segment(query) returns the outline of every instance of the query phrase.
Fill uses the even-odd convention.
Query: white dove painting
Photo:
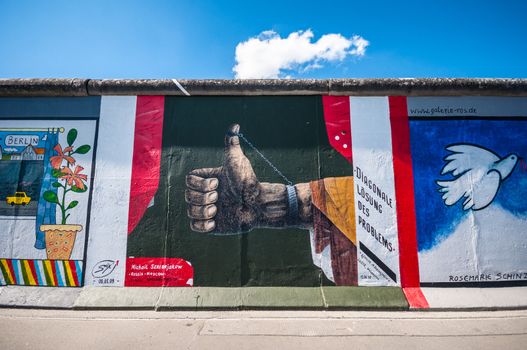
[[[446,115],[433,118],[416,116],[409,119],[416,230],[418,244],[419,274],[421,285],[427,287],[454,286],[470,286],[487,287],[517,285],[527,285],[527,164],[521,156],[527,157],[527,117],[526,100],[511,99],[498,107],[497,100],[488,101],[483,98],[455,98],[444,98],[453,108],[463,100],[469,102],[476,112],[474,116]],[[439,101],[431,98],[418,101],[432,104]],[[486,100],[487,105],[479,103]]]
[[[447,206],[451,206],[463,199],[462,205],[464,210],[480,210],[485,208],[490,205],[498,193],[501,183],[507,179],[514,169],[520,157],[515,154],[510,154],[502,158],[494,152],[481,146],[470,144],[454,144],[445,148],[452,153],[444,158],[446,163],[441,171],[441,175],[445,175],[451,173],[455,178],[449,181],[437,180],[436,183],[441,187],[437,190],[442,193],[442,198]]]
[[[504,207],[503,196],[498,201],[500,189],[505,190],[504,182],[510,178],[521,158],[515,152],[503,156],[483,146],[467,143],[457,143],[444,147],[449,153],[444,157],[440,175],[453,177],[450,179],[432,180],[437,186],[443,203],[455,217],[445,229],[445,234],[436,236],[437,241],[431,248],[420,252],[421,276],[422,281],[457,282],[466,282],[477,281],[483,276],[482,282],[499,282],[502,274],[522,278],[525,266],[527,249],[524,234],[527,221],[523,214],[517,215]],[[518,185],[518,177],[514,182]],[[459,203],[460,208],[454,207]],[[476,280],[474,276],[480,276]]]

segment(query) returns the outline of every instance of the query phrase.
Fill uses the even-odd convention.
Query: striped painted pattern
[[[83,262],[80,260],[37,260],[15,259],[0,259],[0,285],[18,285],[41,286],[72,287],[82,286],[82,274]]]

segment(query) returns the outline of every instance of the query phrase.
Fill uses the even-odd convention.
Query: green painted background
[[[288,177],[295,183],[304,182],[326,177],[352,175],[352,166],[329,145],[323,117],[321,96],[297,96],[206,97],[166,97],[161,168],[161,178],[154,206],[148,208],[143,218],[128,238],[128,257],[174,257],[183,258],[191,262],[194,268],[194,286],[306,286],[333,285],[312,262],[308,230],[295,229],[257,229],[245,234],[224,237],[197,233],[190,230],[184,197],[186,174],[195,168],[214,167],[222,165],[224,134],[230,124],[239,123],[244,134]],[[242,142],[242,148],[252,164],[258,179],[262,182],[283,182],[255,152]]]

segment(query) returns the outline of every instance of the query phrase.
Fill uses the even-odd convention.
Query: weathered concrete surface
[[[1,349],[70,349],[73,343],[78,349],[133,349],[137,348],[174,349],[318,349],[336,348],[351,349],[446,349],[524,349],[527,338],[527,311],[471,312],[391,312],[295,311],[175,312],[131,311],[89,311],[0,309],[0,321],[2,325]]]
[[[215,95],[219,96],[262,95],[336,95],[369,96],[403,95],[410,96],[449,96],[453,95],[476,96],[527,96],[527,79],[476,79],[446,78],[412,78],[398,79],[327,79],[323,80],[307,79],[303,80],[291,79],[205,80],[182,80],[178,81],[189,94],[195,96]],[[176,95],[183,96],[184,92],[170,79],[9,79],[0,79],[0,96],[76,96],[99,95]]]
[[[88,95],[86,87],[87,79],[0,79],[0,96],[6,97],[17,96],[86,96]]]
[[[317,309],[362,309],[395,310],[408,309],[408,303],[400,289],[393,287],[326,287],[320,288],[312,287],[253,287],[231,288],[215,287],[171,288],[127,287],[123,288],[107,287],[59,288],[14,286],[0,287],[0,307],[30,307],[92,309],[139,309],[162,310],[191,309]]]
[[[64,308],[68,309],[73,307],[76,300],[81,292],[81,288],[64,288],[42,287],[16,286],[5,286],[0,288],[0,307],[17,307],[54,308]]]
[[[105,287],[84,287],[75,302],[72,308],[81,309],[154,309],[159,299],[162,292],[162,288],[145,288],[129,287],[125,288]]]
[[[291,309],[302,308],[315,308],[319,309],[325,307],[325,305],[320,288],[310,288],[306,287],[302,288],[268,287],[250,287],[248,288],[241,288],[242,294],[242,306],[247,309],[268,308],[274,309],[278,308],[282,308],[281,305],[287,305],[287,308]]]
[[[164,288],[156,308],[162,310],[182,308],[187,309],[238,309],[242,306],[241,292],[241,288],[207,287],[195,287],[193,288]]]
[[[190,95],[305,95],[324,95],[328,94],[328,80],[316,80],[312,79],[304,80],[257,80],[250,79],[246,80],[177,80]],[[89,95],[160,95],[185,95],[171,79],[165,79],[163,80],[90,80],[87,85]]]
[[[185,308],[194,309],[273,309],[281,308],[296,309],[320,309],[324,308],[324,304],[322,294],[320,288],[262,287],[225,288],[217,287],[197,287],[195,288],[164,288],[156,308],[159,310],[169,310]]]
[[[150,308],[158,310],[193,309],[327,309],[336,308],[361,309],[399,310],[408,308],[408,304],[403,294],[399,288],[382,287],[326,287],[322,288],[298,287],[250,287],[234,288],[212,287],[177,288],[93,288],[85,288],[75,303],[74,307],[80,309],[113,309],[130,308],[141,309]]]
[[[408,309],[408,303],[401,288],[395,287],[362,287],[346,288],[324,287],[322,289],[324,297],[325,305],[328,309],[335,308],[368,309],[374,308],[379,309],[400,309],[398,310]]]
[[[396,287],[324,287],[320,288],[300,287],[250,287],[234,288],[212,287],[176,288],[132,287],[121,288],[111,287],[59,288],[42,287],[6,286],[0,288],[0,307],[70,308],[79,309],[107,309],[194,310],[229,309],[237,310],[244,309],[316,309],[320,310],[343,309],[358,310],[362,309],[389,310],[407,310],[409,306],[402,290]],[[511,287],[509,288],[422,288],[423,292],[432,310],[505,309],[527,309],[527,287]]]
[[[397,79],[329,79],[329,89],[330,95],[371,96],[395,96],[399,95],[410,96],[468,96],[527,96],[527,79],[472,79],[450,78],[413,78],[403,79],[399,78]]]
[[[440,309],[444,310],[453,309],[478,309],[523,308],[527,307],[527,287],[505,287],[501,288],[422,288],[423,293],[427,299],[431,309]]]

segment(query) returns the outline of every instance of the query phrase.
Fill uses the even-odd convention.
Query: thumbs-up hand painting
[[[240,125],[234,124],[228,130],[225,137],[225,144],[223,165],[219,167],[195,169],[188,174],[186,178],[187,189],[185,193],[185,199],[188,205],[187,214],[191,220],[189,225],[193,231],[206,233],[231,234],[246,232],[256,227],[270,227],[303,226],[308,225],[311,220],[311,193],[308,184],[295,184],[295,189],[300,210],[297,218],[291,218],[288,214],[288,199],[286,185],[277,183],[260,183],[257,178],[250,162],[242,151],[238,134],[240,129]]]

